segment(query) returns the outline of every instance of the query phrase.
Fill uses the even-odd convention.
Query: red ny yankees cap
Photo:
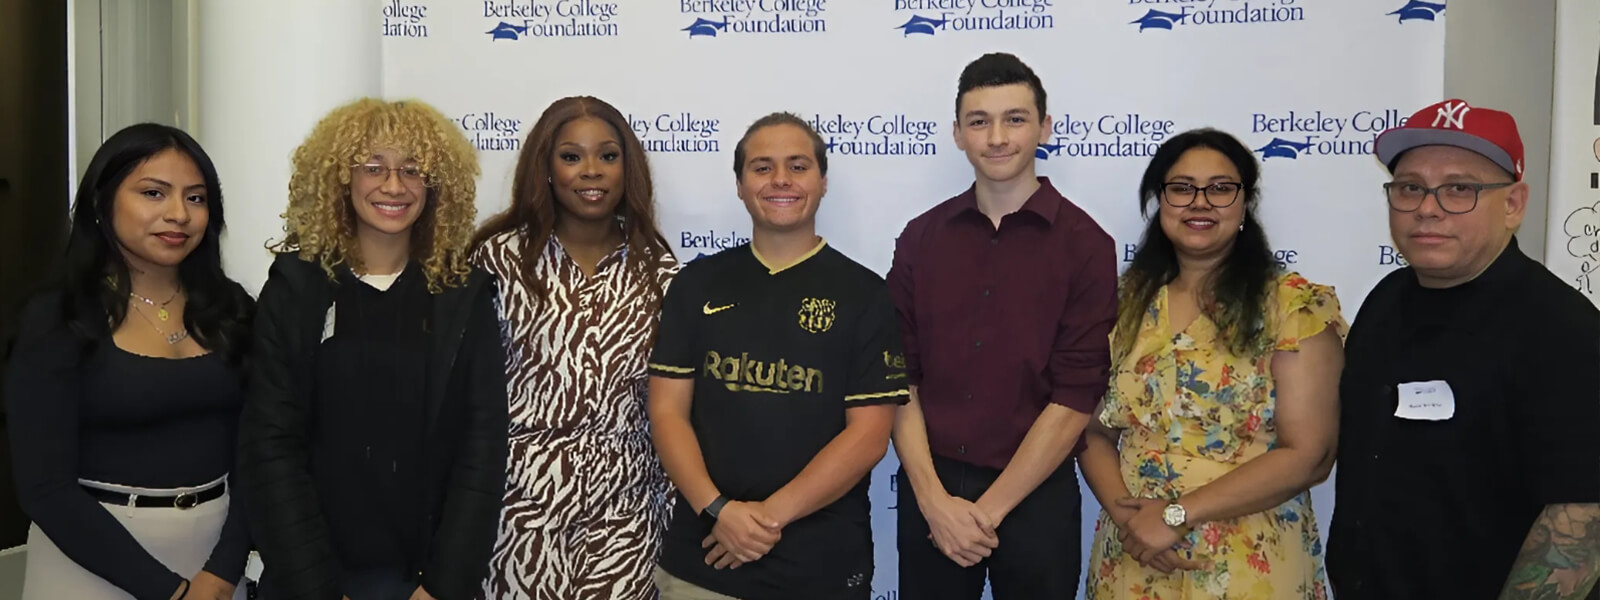
[[[1472,106],[1460,99],[1450,99],[1424,108],[1414,114],[1402,126],[1390,129],[1379,135],[1374,144],[1376,157],[1392,171],[1399,156],[1407,150],[1426,145],[1445,145],[1463,148],[1483,155],[1512,174],[1517,181],[1522,181],[1524,150],[1513,116],[1505,112]]]

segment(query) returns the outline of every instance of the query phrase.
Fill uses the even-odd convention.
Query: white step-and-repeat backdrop
[[[956,80],[965,63],[990,50],[1014,52],[1038,71],[1047,89],[1056,137],[1038,149],[1038,169],[1118,240],[1126,260],[1142,228],[1135,188],[1148,158],[1163,140],[1186,129],[1208,126],[1229,130],[1257,152],[1264,165],[1263,217],[1280,261],[1315,281],[1336,286],[1349,319],[1378,278],[1401,263],[1389,242],[1381,187],[1387,175],[1371,155],[1374,136],[1441,97],[1445,3],[1397,0],[384,0],[383,91],[388,98],[422,98],[456,120],[481,151],[480,212],[485,216],[507,207],[516,156],[543,108],[561,96],[593,94],[620,108],[650,153],[662,227],[681,259],[692,259],[748,240],[748,217],[734,193],[732,149],[748,123],[770,111],[789,110],[812,122],[830,144],[830,185],[819,216],[819,231],[844,253],[883,273],[890,264],[893,240],[908,219],[971,185],[971,168],[952,142]],[[873,473],[874,526],[879,558],[873,597],[897,599],[893,453]],[[1324,531],[1332,509],[1331,486],[1323,485],[1314,496]],[[1085,490],[1083,538],[1087,546],[1097,505]]]

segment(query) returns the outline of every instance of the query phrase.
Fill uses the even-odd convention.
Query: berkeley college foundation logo
[[[750,243],[749,235],[730,231],[720,231],[712,229],[703,231],[680,231],[680,248],[685,256],[692,252],[696,255],[687,262],[691,262],[727,249]]]
[[[804,34],[825,33],[827,29],[827,0],[679,0],[681,14],[693,17],[693,21],[681,29],[691,38],[704,37],[714,38],[732,34]]]
[[[429,38],[429,29],[426,23],[429,6],[418,2],[405,2],[401,0],[391,0],[382,7],[383,37]]]
[[[897,19],[907,19],[895,28],[906,38],[914,34],[932,36],[945,32],[964,32],[1053,29],[1055,25],[1054,0],[893,0]]]
[[[1300,250],[1291,248],[1280,248],[1272,251],[1272,260],[1283,268],[1292,269],[1300,263],[1301,254]],[[1125,267],[1132,263],[1137,253],[1138,247],[1135,243],[1122,243],[1121,267]]]
[[[1145,12],[1140,17],[1128,23],[1142,32],[1148,30],[1173,30],[1182,28],[1221,25],[1248,25],[1296,22],[1306,20],[1305,9],[1297,4],[1304,0],[1127,0],[1130,5],[1143,8]]]
[[[614,37],[619,35],[618,3],[593,0],[523,0],[503,1],[483,0],[483,16],[492,26],[486,33],[492,41],[516,41],[531,38],[574,37]]]
[[[521,149],[521,141],[520,132],[522,120],[503,116],[492,111],[467,113],[457,118],[457,122],[474,147],[481,151],[516,152]]]
[[[721,131],[720,119],[707,117],[701,114],[685,111],[643,115],[628,114],[627,119],[631,128],[639,138],[645,150],[652,153],[714,153],[720,151],[720,141],[716,138]]]
[[[1371,155],[1377,135],[1390,128],[1403,125],[1408,118],[1396,108],[1377,110],[1362,110],[1352,113],[1338,114],[1321,110],[1303,111],[1292,110],[1275,113],[1256,113],[1252,115],[1251,133],[1272,136],[1262,146],[1255,149],[1261,156],[1264,162],[1275,158],[1293,160],[1308,156],[1342,156]]]
[[[861,156],[932,156],[937,154],[937,144],[933,141],[939,130],[938,121],[914,118],[904,113],[879,113],[866,116],[835,114],[815,114],[806,121],[825,139],[827,151],[831,154]]]
[[[1108,158],[1153,156],[1161,143],[1174,133],[1174,121],[1136,113],[1075,116],[1067,112],[1051,124],[1054,137],[1051,142],[1038,145],[1035,154],[1037,159],[1047,160],[1057,156]]]

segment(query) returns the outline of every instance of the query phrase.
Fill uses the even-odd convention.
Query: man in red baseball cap
[[[1377,157],[1396,177],[1386,188],[1390,209],[1390,228],[1396,244],[1424,286],[1445,288],[1469,281],[1483,271],[1509,245],[1525,214],[1529,188],[1521,181],[1523,170],[1523,146],[1512,116],[1504,112],[1471,106],[1462,100],[1448,100],[1420,110],[1399,127],[1383,132],[1374,143]],[[1431,195],[1435,202],[1424,202]]]
[[[1600,568],[1600,312],[1571,286],[1519,251],[1515,236],[1528,204],[1521,138],[1510,114],[1452,99],[1425,108],[1377,138],[1374,151],[1393,176],[1384,186],[1393,241],[1409,266],[1387,275],[1366,298],[1346,340],[1346,365],[1340,382],[1341,416],[1335,507],[1326,562],[1336,598],[1372,599],[1429,598],[1582,598],[1592,592]]]

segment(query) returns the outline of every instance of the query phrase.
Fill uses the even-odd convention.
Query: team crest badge
[[[834,323],[835,317],[834,310],[836,303],[829,299],[806,298],[802,300],[800,309],[798,313],[800,327],[811,333],[820,333],[828,331]]]

